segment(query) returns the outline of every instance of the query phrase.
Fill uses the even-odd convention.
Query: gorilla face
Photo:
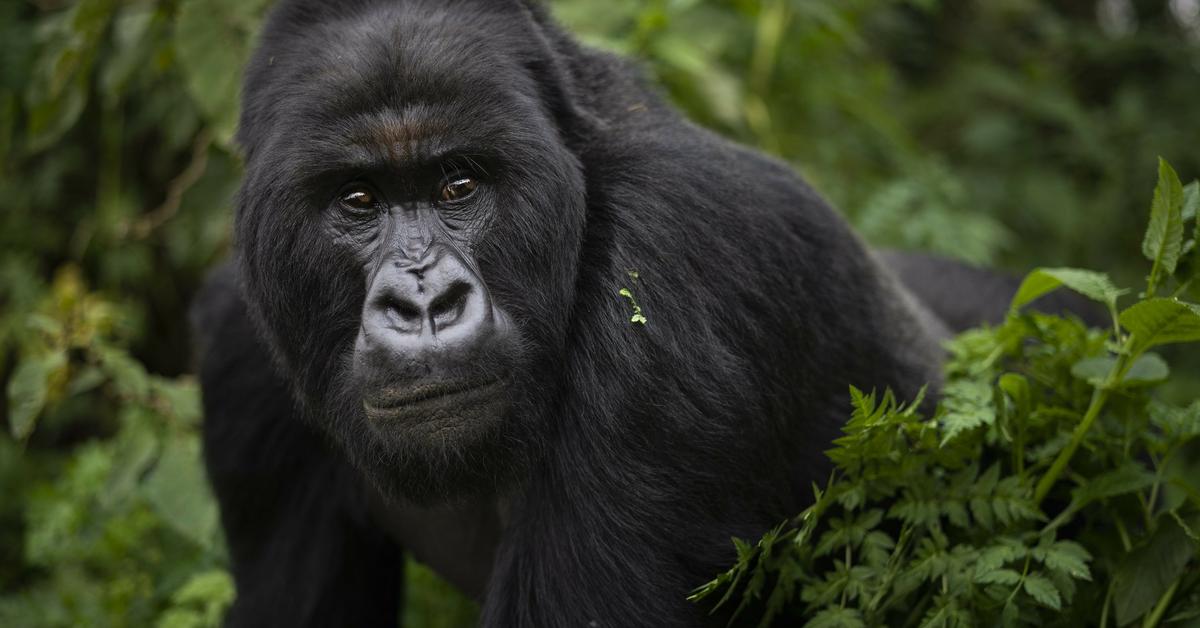
[[[305,29],[305,40],[277,41],[271,59],[252,62],[239,138],[247,153],[247,172],[239,200],[235,242],[250,307],[307,413],[386,494],[425,502],[494,488],[520,470],[536,440],[538,418],[519,409],[546,406],[555,378],[553,365],[564,344],[583,225],[584,189],[580,167],[554,125],[563,114],[547,101],[544,41],[525,28],[494,29],[497,18],[517,21],[520,4],[486,3],[468,17],[439,3],[407,2],[393,8],[395,19],[344,19]]]

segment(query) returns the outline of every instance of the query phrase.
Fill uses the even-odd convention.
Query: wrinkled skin
[[[410,551],[481,601],[483,626],[690,626],[724,622],[684,597],[732,561],[731,536],[754,537],[796,512],[829,470],[823,454],[847,412],[848,386],[893,389],[906,398],[937,377],[943,324],[884,270],[822,199],[786,166],[687,123],[619,59],[580,47],[534,4],[519,0],[282,0],[272,13],[247,72],[239,140],[247,162],[236,218],[235,264],[218,271],[195,306],[206,414],[206,457],[230,547],[238,594],[229,625],[395,625],[404,550]],[[648,322],[635,324],[628,289]]]

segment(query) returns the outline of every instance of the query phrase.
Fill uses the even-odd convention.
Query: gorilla
[[[870,252],[822,198],[783,163],[731,143],[682,119],[628,61],[578,45],[536,0],[282,0],[273,8],[247,70],[238,139],[247,169],[237,200],[233,263],[216,271],[193,306],[204,403],[205,464],[220,505],[238,596],[226,620],[230,626],[395,626],[402,601],[403,552],[409,552],[481,603],[482,626],[676,627],[724,623],[685,595],[733,562],[732,536],[753,538],[800,510],[830,469],[824,454],[848,412],[848,387],[891,389],[907,399],[939,379],[942,340],[954,329],[1002,314],[1015,282],[941,261]],[[994,296],[971,301],[962,295],[986,285]]]

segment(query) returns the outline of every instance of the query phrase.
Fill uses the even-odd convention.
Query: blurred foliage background
[[[239,73],[269,0],[3,0],[0,4],[0,379],[8,398],[0,409],[0,595],[0,626],[215,626],[232,597],[215,509],[199,462],[197,387],[191,375],[186,306],[206,271],[229,251],[231,202],[240,174],[238,151],[231,141],[236,122]],[[793,162],[876,245],[930,251],[1018,271],[1040,264],[1098,268],[1132,283],[1156,156],[1166,157],[1186,180],[1200,172],[1200,0],[553,0],[555,12],[588,42],[642,59],[676,104],[704,125]],[[408,626],[470,626],[473,609],[419,568],[409,587]],[[1200,386],[1194,375],[1180,386]]]

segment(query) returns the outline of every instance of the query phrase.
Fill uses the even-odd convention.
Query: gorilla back
[[[235,223],[235,267],[217,272],[195,306],[206,413],[206,456],[231,551],[238,595],[230,625],[389,625],[396,620],[402,548],[415,554],[482,601],[485,626],[694,626],[711,620],[684,596],[731,561],[730,536],[755,536],[797,511],[829,469],[823,454],[846,414],[849,384],[910,395],[938,376],[940,324],[920,309],[819,196],[786,166],[687,123],[620,59],[580,47],[532,0],[283,0],[274,8],[246,74],[239,140],[247,160]],[[627,288],[646,319],[634,324]]]

